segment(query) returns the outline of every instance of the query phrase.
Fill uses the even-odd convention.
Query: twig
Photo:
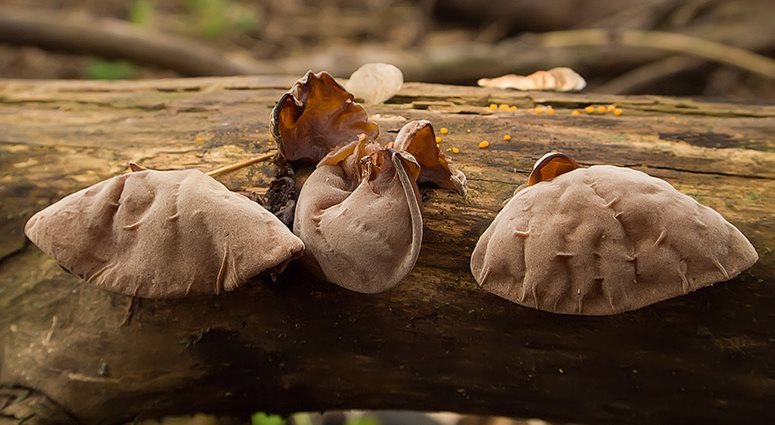
[[[46,346],[50,344],[55,329],[58,321],[58,317],[54,314],[52,317],[52,322],[50,327],[43,340],[43,345]]]
[[[82,52],[105,57],[117,57],[159,66],[189,75],[300,74],[309,69],[325,69],[336,75],[348,75],[365,62],[389,62],[403,70],[406,79],[420,81],[454,81],[518,71],[529,71],[556,66],[589,66],[597,55],[612,55],[611,47],[620,47],[634,66],[664,58],[664,52],[678,52],[725,64],[770,78],[775,78],[775,60],[744,49],[689,35],[656,31],[589,29],[550,32],[533,35],[529,34],[501,41],[495,45],[475,42],[450,45],[426,45],[410,51],[394,49],[382,44],[359,44],[344,48],[338,45],[300,56],[290,56],[267,60],[227,57],[220,52],[193,41],[138,28],[121,20],[63,16],[59,13],[0,6],[0,42],[34,45],[45,48]],[[596,52],[583,51],[577,47],[607,47]],[[762,44],[771,43],[773,38],[764,37],[754,48],[763,48]],[[632,57],[632,50],[637,50],[637,57]]]
[[[768,78],[775,79],[775,60],[744,49],[716,42],[682,34],[651,31],[639,31],[631,30],[624,32],[622,39],[624,44],[629,46],[658,48],[687,54],[739,68]]]
[[[195,76],[212,76],[239,75],[255,73],[270,73],[273,71],[250,59],[237,59],[225,56],[220,51],[194,41],[139,28],[121,20],[73,15],[69,15],[38,9],[23,9],[0,5],[0,42],[25,45],[31,45],[47,48],[81,52],[109,58],[121,58],[174,70],[184,75]]]
[[[640,48],[648,48],[671,51],[690,55],[736,67],[769,78],[775,78],[775,60],[749,51],[744,49],[704,39],[683,34],[654,31],[626,30],[620,32],[598,29],[562,31],[545,33],[540,35],[541,44],[545,47],[568,47],[617,45]]]
[[[118,383],[121,381],[117,378],[95,376],[87,375],[83,373],[68,371],[67,372],[66,376],[69,380],[73,381],[91,383]]]
[[[249,166],[256,163],[265,161],[270,159],[274,157],[275,153],[274,150],[270,152],[260,156],[225,166],[212,170],[206,173],[207,175],[212,177],[233,171],[242,168]]]
[[[655,82],[660,81],[677,74],[688,71],[701,66],[707,62],[698,58],[688,56],[681,55],[677,56],[672,56],[662,60],[650,63],[644,65],[610,80],[594,89],[595,93],[622,94],[627,94],[632,92],[639,88]]]

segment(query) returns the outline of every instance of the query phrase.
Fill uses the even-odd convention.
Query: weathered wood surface
[[[210,169],[269,150],[268,116],[271,106],[295,78],[246,77],[117,83],[0,81],[0,381],[40,390],[84,423],[111,423],[166,414],[200,411],[243,413],[259,410],[283,412],[337,408],[385,408],[456,411],[596,423],[773,423],[775,395],[775,216],[775,105],[718,103],[660,97],[624,97],[510,92],[461,87],[408,84],[390,104],[368,108],[388,141],[407,119],[430,119],[436,128],[448,127],[442,147],[460,147],[460,155],[449,155],[469,177],[470,194],[464,199],[438,190],[431,192],[424,207],[425,239],[417,267],[399,287],[380,295],[355,294],[312,278],[297,265],[277,285],[260,284],[218,297],[139,302],[128,318],[130,298],[87,287],[23,239],[22,224],[34,212],[73,191],[124,171],[129,160],[160,169],[195,167]],[[534,159],[552,149],[566,151],[586,165],[607,163],[631,166],[664,179],[722,213],[751,239],[762,259],[738,279],[627,314],[599,318],[552,315],[515,305],[479,290],[468,271],[469,255],[478,237],[516,187],[524,182]],[[271,167],[259,165],[218,178],[234,190],[266,185]],[[624,116],[569,116],[569,108],[614,101],[624,109]],[[535,116],[525,108],[538,103],[554,105],[555,116]],[[491,112],[486,106],[493,102],[519,105],[518,112]],[[482,138],[493,142],[487,151],[475,148]]]

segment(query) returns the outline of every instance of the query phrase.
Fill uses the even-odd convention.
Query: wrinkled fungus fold
[[[306,248],[302,261],[314,272],[328,281],[358,292],[369,293],[382,292],[395,286],[410,272],[417,260],[422,239],[422,220],[418,183],[429,183],[463,194],[465,190],[465,175],[451,166],[436,145],[432,125],[427,121],[411,121],[403,127],[394,141],[385,146],[376,141],[379,130],[361,106],[353,102],[353,97],[325,72],[314,74],[309,72],[280,99],[272,114],[272,130],[283,162],[294,164],[294,174],[299,182],[304,175],[298,171],[305,164],[316,163],[317,167],[303,182],[297,199],[293,222],[294,233],[303,240]]]
[[[362,135],[359,140],[336,151],[324,158],[302,188],[297,205],[294,232],[306,243],[307,251],[302,260],[310,269],[329,281],[358,292],[369,293],[381,292],[393,287],[409,273],[417,260],[422,239],[422,222],[419,193],[415,182],[419,174],[419,165],[411,155],[385,148]]]
[[[379,130],[377,124],[368,120],[368,115],[362,106],[354,101],[354,96],[346,91],[335,79],[326,72],[314,73],[310,71],[295,83],[287,93],[283,95],[273,110],[271,117],[271,128],[280,154],[285,161],[315,164],[332,150],[339,146],[349,143],[357,139],[359,134],[364,134],[373,139],[378,136]]]

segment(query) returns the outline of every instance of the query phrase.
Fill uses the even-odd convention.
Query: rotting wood
[[[160,169],[197,167],[205,171],[272,150],[268,127],[270,109],[295,77],[241,77],[112,83],[1,81],[0,91],[0,313],[0,382],[39,390],[86,424],[114,422],[199,410],[243,415],[256,410],[280,412],[342,408],[383,408],[458,411],[594,423],[657,423],[677,421],[710,423],[772,422],[775,391],[775,312],[770,308],[775,298],[775,140],[775,105],[722,103],[668,97],[509,92],[489,89],[409,83],[387,104],[367,108],[382,129],[381,141],[391,140],[407,119],[429,119],[437,128],[448,127],[441,148],[459,147],[460,154],[447,154],[469,178],[469,195],[464,199],[437,189],[426,193],[424,244],[415,270],[397,288],[380,295],[356,294],[317,280],[296,265],[276,284],[260,283],[223,296],[166,301],[143,300],[134,306],[130,322],[125,319],[130,299],[81,284],[23,238],[22,225],[31,214],[67,194],[125,170],[129,161]],[[721,213],[749,237],[762,258],[750,271],[726,283],[630,313],[609,317],[558,316],[520,307],[477,289],[467,265],[475,242],[508,197],[525,181],[534,160],[552,149],[567,152],[584,165],[609,163],[634,167],[664,179]],[[235,191],[267,186],[272,166],[262,163],[217,177]],[[615,102],[625,114],[569,116],[571,108]],[[534,115],[527,108],[540,103],[554,106],[555,115]],[[519,105],[517,112],[490,111],[489,103]],[[488,149],[476,148],[483,138],[492,142]]]

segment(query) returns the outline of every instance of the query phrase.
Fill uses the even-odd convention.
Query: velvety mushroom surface
[[[34,215],[27,223],[25,232],[31,241],[56,260],[63,267],[94,285],[116,292],[150,298],[168,298],[199,294],[217,294],[240,287],[250,278],[264,272],[279,273],[290,260],[301,255],[305,245],[272,214],[243,196],[232,192],[215,180],[196,170],[170,171],[144,170],[114,177],[70,195]]]
[[[306,181],[300,193],[295,213],[294,232],[304,241],[307,248],[302,260],[310,269],[329,281],[354,291],[366,293],[382,292],[395,286],[411,271],[419,254],[422,237],[422,223],[419,194],[415,182],[421,170],[412,155],[386,148],[362,135],[357,142],[350,143],[325,157]]]
[[[476,280],[484,289],[521,305],[556,313],[594,315],[605,315],[628,311],[728,280],[754,264],[759,256],[743,234],[714,210],[675,190],[669,183],[635,170],[611,166],[580,168],[566,156],[558,155],[557,162],[542,160],[549,168],[537,167],[531,177],[532,184],[515,194],[478,241],[471,259],[471,270]]]

